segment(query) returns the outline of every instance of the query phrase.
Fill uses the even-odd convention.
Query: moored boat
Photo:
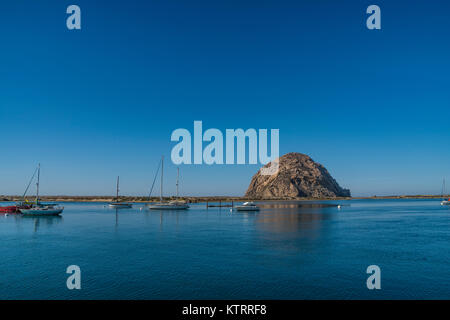
[[[154,203],[148,204],[146,205],[148,209],[153,210],[185,210],[189,208],[188,204],[182,201],[177,200],[173,201],[167,202],[163,202],[163,169],[164,157],[162,157],[161,162],[161,170],[160,193],[160,202],[158,203]],[[176,194],[176,198],[178,199],[179,195],[179,167],[177,170]]]
[[[36,195],[36,201],[33,203],[22,203],[18,206],[19,210],[23,215],[36,216],[52,216],[59,215],[63,212],[64,208],[55,204],[42,204],[39,197],[40,177],[40,163],[38,166],[37,172]]]
[[[124,208],[132,208],[132,204],[123,202],[111,202],[110,204],[109,202],[109,207],[112,208],[119,208],[117,209]]]
[[[116,201],[109,203],[109,207],[112,208],[120,209],[127,208],[132,208],[132,204],[131,203],[123,202],[119,201],[119,176],[117,177],[116,194]]]
[[[0,213],[9,213],[13,214],[16,213],[20,213],[20,212],[17,206],[0,206]]]
[[[252,202],[246,202],[239,206],[237,206],[234,208],[238,211],[258,211],[261,209]]]
[[[64,207],[59,206],[55,205],[48,205],[40,204],[27,209],[20,209],[20,210],[23,215],[36,216],[54,216],[59,215],[63,212],[64,208]]]
[[[18,201],[15,205],[4,206],[0,206],[0,213],[7,214],[19,214],[21,213],[21,209],[27,209],[31,208],[31,204],[25,199],[25,197],[30,186],[35,176],[38,172],[39,168],[39,165],[35,170],[33,175],[29,182],[25,191],[22,197],[22,201]]]
[[[446,190],[445,189],[445,178],[443,179],[442,192],[442,198],[441,205],[449,205],[450,207],[450,197],[448,200],[444,200],[444,195]]]
[[[149,204],[148,207],[149,209],[158,210],[184,210],[189,208],[189,205],[183,202],[175,201],[172,201],[168,202],[162,202],[153,204]]]

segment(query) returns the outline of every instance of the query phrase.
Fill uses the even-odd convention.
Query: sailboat
[[[189,205],[186,203],[178,200],[167,202],[163,202],[163,181],[164,157],[162,157],[161,162],[161,171],[160,192],[160,203],[150,204],[147,207],[152,210],[184,210],[189,208]],[[177,196],[177,200],[179,196],[179,167],[177,170],[177,180],[176,184],[177,192],[176,198]]]
[[[116,194],[116,201],[114,202],[109,203],[109,207],[114,208],[119,208],[117,209],[124,208],[132,208],[132,204],[131,203],[121,202],[119,200],[119,176],[117,177]]]
[[[19,209],[23,215],[32,216],[54,216],[59,215],[63,212],[64,208],[55,204],[45,204],[41,203],[39,197],[40,175],[40,163],[38,166],[38,171],[36,187],[37,187],[36,196],[36,201],[27,208],[23,208]]]
[[[34,179],[34,178],[38,172],[39,168],[39,165],[35,170],[22,196],[20,201],[16,202],[16,204],[15,205],[3,207],[2,205],[0,208],[0,213],[13,214],[19,214],[21,213],[20,209],[29,209],[31,208],[31,204],[26,200],[26,195]]]
[[[442,193],[442,198],[441,205],[450,205],[450,197],[448,200],[444,200],[445,186],[445,179],[443,180]]]

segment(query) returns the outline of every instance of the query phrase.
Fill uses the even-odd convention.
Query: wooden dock
[[[213,207],[229,207],[233,208],[234,206],[234,201],[231,201],[231,204],[227,203],[222,203],[221,199],[220,201],[219,199],[219,203],[218,205],[216,204],[210,204],[208,200],[206,203],[206,207],[208,208]],[[215,203],[217,203],[216,201]]]

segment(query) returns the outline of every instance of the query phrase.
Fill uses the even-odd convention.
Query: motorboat
[[[259,207],[252,202],[244,202],[243,204],[235,207],[236,210],[239,211],[259,211],[260,209]]]

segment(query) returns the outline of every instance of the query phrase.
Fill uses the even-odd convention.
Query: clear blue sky
[[[280,153],[295,151],[305,153],[324,165],[342,186],[350,188],[354,195],[440,193],[442,177],[450,178],[450,63],[449,18],[450,6],[447,1],[253,1],[238,0],[197,1],[151,0],[106,1],[16,0],[2,3],[0,13],[1,38],[0,65],[0,117],[1,121],[0,194],[21,194],[38,161],[42,163],[42,190],[44,194],[95,195],[114,193],[116,176],[120,174],[122,194],[142,195],[147,193],[161,153],[170,158],[170,133],[178,127],[192,130],[193,120],[202,120],[205,128],[280,128]],[[193,166],[181,166],[183,193],[191,195],[242,195],[258,166]],[[382,30],[370,31],[365,27],[366,9],[369,4],[379,4],[382,14]],[[66,7],[71,4],[80,5],[82,12],[82,31],[69,31],[66,27]],[[169,194],[175,191],[175,166],[167,164],[165,185]]]

